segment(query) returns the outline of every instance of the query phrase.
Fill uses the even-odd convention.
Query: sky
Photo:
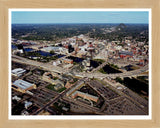
[[[11,14],[11,20],[12,24],[35,24],[60,23],[133,23],[148,24],[149,22],[149,12],[147,11],[12,11]]]

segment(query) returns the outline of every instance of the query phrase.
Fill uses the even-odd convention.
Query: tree
[[[50,54],[54,54],[55,53],[53,49],[52,51],[51,49]]]

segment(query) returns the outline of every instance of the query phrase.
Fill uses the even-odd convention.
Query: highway
[[[139,69],[131,71],[129,71],[121,73],[107,74],[98,73],[94,73],[78,72],[74,72],[74,75],[80,77],[97,78],[102,78],[100,79],[108,77],[112,78],[121,77],[132,77],[136,76],[141,75],[141,73],[148,71],[148,65],[147,65],[143,67],[142,67]],[[55,72],[59,73],[63,73],[63,74],[67,72],[66,70],[58,66],[55,66],[49,63],[43,63],[32,60],[25,58],[14,55],[12,55],[12,60],[17,62],[26,64],[35,66],[40,67],[46,70]]]
[[[91,73],[92,73],[102,68],[107,64],[108,64],[108,61],[106,61],[100,65],[96,68],[91,71]]]
[[[35,66],[38,67],[40,67],[46,70],[47,70],[59,73],[63,73],[64,72],[63,68],[59,67],[60,66],[55,66],[51,64],[47,63],[43,63],[32,60],[25,58],[14,55],[12,55],[12,60],[16,62],[22,63]]]
[[[97,73],[86,73],[80,72],[78,73],[74,72],[75,76],[81,77],[96,78],[100,78],[100,79],[108,77],[112,78],[121,77],[132,77],[141,75],[141,73],[148,71],[148,65],[145,66],[139,69],[131,71],[129,71],[122,73],[107,74]]]

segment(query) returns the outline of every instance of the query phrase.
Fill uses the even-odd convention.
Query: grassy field
[[[65,90],[67,88],[64,87],[58,90],[55,90],[54,87],[56,85],[52,84],[49,84],[51,85],[46,86],[46,88],[51,90],[54,91],[59,92],[59,93]]]

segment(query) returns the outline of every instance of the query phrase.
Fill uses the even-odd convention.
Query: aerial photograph
[[[149,71],[149,49],[149,11],[95,11],[79,11],[69,11],[65,10],[57,11],[23,11],[15,10],[11,12],[11,37],[10,41],[11,53],[10,58],[11,63],[10,74],[11,79],[10,92],[10,106],[11,116],[31,116],[35,115],[40,116],[80,115],[84,116],[88,115],[92,116],[99,115],[149,115]]]

